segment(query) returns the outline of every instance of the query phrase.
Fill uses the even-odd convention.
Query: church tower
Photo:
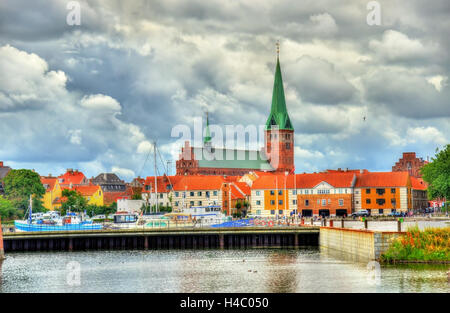
[[[272,99],[271,111],[267,120],[265,128],[265,143],[266,153],[272,167],[278,172],[286,172],[293,173],[295,169],[294,164],[294,130],[287,111],[279,58],[279,45],[277,42],[277,60]]]

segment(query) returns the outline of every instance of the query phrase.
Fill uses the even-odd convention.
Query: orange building
[[[354,192],[355,193],[354,202],[355,210],[366,209],[373,215],[380,215],[389,213],[393,211],[400,211],[405,212],[412,208],[411,179],[408,172],[368,172],[370,173],[358,174]]]
[[[296,175],[298,212],[305,216],[345,216],[352,213],[353,193],[353,189],[356,179],[356,175],[354,172],[334,171],[333,172],[302,174]]]

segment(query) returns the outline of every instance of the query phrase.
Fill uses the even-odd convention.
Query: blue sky
[[[42,175],[63,173],[66,168],[79,168],[89,177],[105,171],[114,171],[125,179],[153,174],[151,159],[144,165],[152,141],[156,139],[165,160],[172,160],[173,167],[180,148],[177,138],[171,138],[171,129],[178,124],[193,126],[193,119],[210,111],[210,123],[221,125],[262,125],[269,114],[276,58],[275,42],[280,41],[280,57],[288,110],[295,129],[296,172],[310,172],[333,168],[366,168],[370,170],[390,170],[403,151],[414,151],[425,159],[450,140],[449,68],[450,6],[447,1],[381,1],[381,25],[368,26],[366,19],[368,12],[365,1],[301,1],[251,1],[80,1],[81,25],[69,26],[66,22],[68,1],[27,1],[7,0],[0,3],[0,158],[11,167],[36,169]]]

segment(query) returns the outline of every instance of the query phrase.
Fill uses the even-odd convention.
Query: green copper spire
[[[270,130],[273,125],[277,125],[279,130],[294,130],[287,111],[286,105],[283,85],[280,64],[278,56],[277,57],[277,62],[275,76],[273,91],[271,110],[270,114],[266,123],[265,130]]]
[[[211,138],[209,126],[209,121],[208,112],[206,112],[206,130],[204,140],[204,144],[210,143],[212,138]]]

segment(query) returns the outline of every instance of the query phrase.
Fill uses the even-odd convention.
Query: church
[[[264,137],[264,147],[259,151],[219,148],[212,147],[211,137],[209,127],[209,120],[207,115],[205,134],[202,147],[192,147],[187,140],[181,150],[179,158],[176,162],[176,175],[221,175],[240,176],[252,171],[259,171],[277,173],[294,173],[294,129],[288,114],[286,104],[280,64],[279,59],[279,51],[277,51],[277,59],[274,82],[271,109],[265,126]]]

